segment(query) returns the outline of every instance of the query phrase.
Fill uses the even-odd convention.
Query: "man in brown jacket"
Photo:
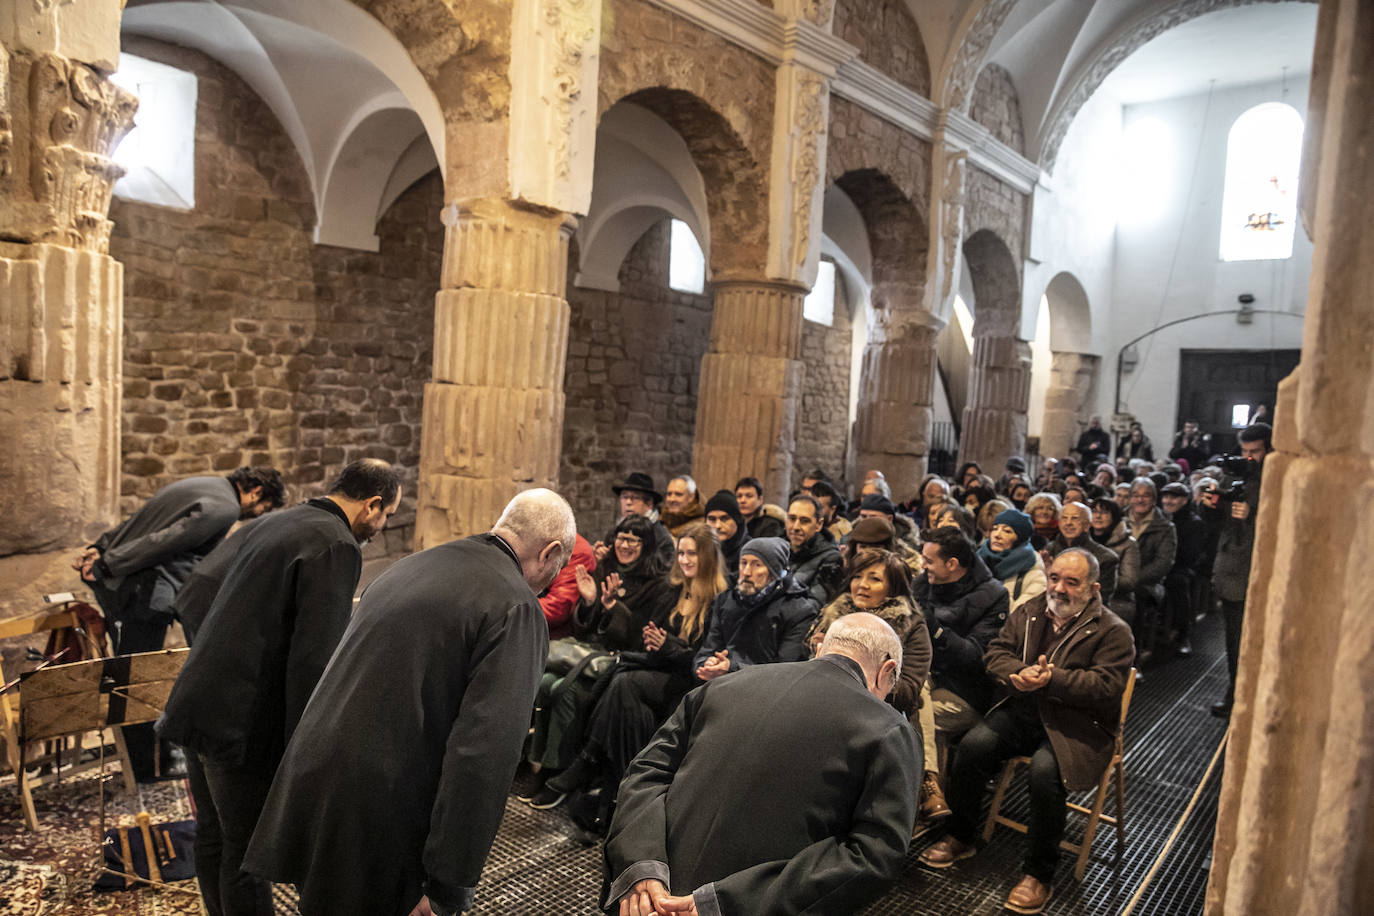
[[[1030,755],[1028,845],[1023,878],[1012,890],[1004,906],[1015,913],[1039,914],[1049,900],[1065,822],[1067,793],[1095,786],[1112,756],[1120,704],[1135,653],[1130,627],[1100,602],[1097,558],[1081,548],[1069,548],[1056,557],[1048,574],[1048,591],[1013,611],[985,654],[986,668],[1005,696],[959,744],[950,772],[946,797],[953,814],[946,820],[948,835],[921,854],[921,861],[932,868],[944,868],[975,853],[976,822],[985,785],[1011,756]]]

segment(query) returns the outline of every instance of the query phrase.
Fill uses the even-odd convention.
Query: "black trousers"
[[[978,833],[982,797],[988,780],[998,775],[1007,759],[1024,755],[1030,757],[1029,778],[1030,814],[1028,825],[1028,847],[1023,867],[1024,872],[1047,884],[1052,883],[1059,858],[1059,847],[1067,821],[1067,795],[1053,749],[1039,717],[1024,704],[1014,701],[996,709],[965,735],[959,744],[949,771],[946,799],[953,813],[946,822],[949,834],[964,843],[974,843]]]
[[[273,916],[270,882],[242,871],[243,859],[266,800],[273,773],[230,766],[188,752],[187,759],[192,794],[196,805],[197,830],[195,848],[197,877],[208,916]]]
[[[1228,687],[1224,701],[1228,705],[1233,704],[1237,674],[1245,602],[1221,599],[1220,603],[1225,627],[1225,641],[1229,678]]]

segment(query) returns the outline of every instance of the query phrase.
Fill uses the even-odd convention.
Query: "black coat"
[[[336,913],[405,916],[424,894],[450,908],[468,907],[501,819],[547,653],[547,629],[539,603],[523,579],[516,558],[492,535],[479,535],[416,553],[394,564],[368,587],[282,762],[244,863],[249,872],[300,885],[302,914]]]
[[[342,510],[331,500],[320,498],[265,517],[246,534],[169,697],[157,728],[162,738],[229,765],[274,769],[348,621],[361,569],[361,551]]]
[[[1109,456],[1111,448],[1110,434],[1105,430],[1088,428],[1081,434],[1074,449],[1080,454],[1081,460],[1086,462],[1089,458],[1095,457],[1105,459]]]
[[[1162,582],[1173,566],[1177,549],[1177,533],[1173,525],[1156,505],[1145,528],[1136,538],[1140,555],[1140,570],[1135,589],[1150,592],[1156,601],[1161,600],[1163,595]],[[1128,517],[1125,523],[1134,534],[1134,527]]]
[[[241,509],[237,487],[225,477],[192,477],[165,486],[120,525],[104,533],[92,545],[102,552],[93,589],[106,614],[116,621],[128,619],[148,620],[171,613],[172,601],[189,576],[194,565],[213,550],[239,518]]]
[[[749,607],[734,588],[721,593],[712,604],[707,635],[696,655],[694,669],[702,664],[716,651],[729,650],[730,671],[753,665],[804,660],[807,656],[805,637],[821,607],[804,588],[789,575],[769,585],[770,590],[754,607]]]
[[[789,571],[792,577],[806,589],[819,606],[824,606],[834,599],[842,589],[844,581],[844,561],[838,548],[823,531],[811,537],[797,550],[792,553]]]
[[[756,668],[718,679],[689,694],[647,748],[632,762],[618,793],[618,805],[604,849],[603,908],[610,906],[641,878],[659,876],[676,895],[698,892],[697,901],[714,900],[722,914],[758,916],[855,913],[886,890],[903,871],[922,773],[922,753],[914,731],[898,711],[867,693],[858,664],[844,657],[827,656],[809,662]]]
[[[193,645],[200,627],[203,623],[247,533],[260,522],[262,518],[255,518],[246,522],[228,536],[196,565],[182,588],[178,591],[172,604],[172,611],[181,624],[188,645]]]
[[[993,577],[981,559],[975,556],[974,563],[965,576],[956,582],[932,586],[924,572],[918,576],[913,587],[913,597],[924,613],[931,636],[932,648],[931,685],[953,692],[980,712],[985,712],[992,700],[992,684],[987,676],[984,664],[984,653],[1005,622],[1009,611],[1009,595],[1002,583]]]
[[[776,537],[786,539],[785,523],[761,510],[753,518],[749,519],[746,525],[749,539],[764,537]]]
[[[1191,582],[1197,575],[1210,575],[1210,559],[1208,555],[1209,528],[1195,512],[1191,502],[1168,517],[1175,527],[1177,538],[1177,546],[1174,564],[1166,578],[1171,584],[1183,584]]]
[[[1256,527],[1261,479],[1258,473],[1244,481],[1244,500],[1250,507],[1248,518],[1241,520],[1230,516],[1230,504],[1223,502],[1220,508],[1209,512],[1210,524],[1218,531],[1213,569],[1213,587],[1215,595],[1223,601],[1242,602],[1246,599]]]

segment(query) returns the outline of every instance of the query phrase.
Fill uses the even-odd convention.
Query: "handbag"
[[[194,846],[196,827],[195,820],[153,823],[146,812],[139,812],[136,826],[123,826],[105,830],[102,842],[102,870],[94,884],[95,890],[108,891],[127,889],[141,883],[163,883],[187,880],[195,877]]]
[[[559,675],[566,675],[582,660],[599,651],[595,646],[572,637],[565,637],[550,642],[545,672]]]

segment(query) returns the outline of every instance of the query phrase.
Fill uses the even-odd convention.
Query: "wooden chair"
[[[1104,822],[1116,828],[1117,838],[1116,848],[1118,856],[1125,847],[1125,812],[1123,731],[1134,688],[1136,670],[1131,668],[1121,700],[1120,719],[1115,738],[1114,752],[1098,783],[1091,808],[1068,801],[1066,807],[1088,816],[1081,844],[1074,844],[1061,839],[1061,848],[1076,855],[1074,874],[1076,880],[1082,881],[1091,851],[1092,844],[1099,822]],[[1030,765],[1030,757],[1018,756],[1007,761],[996,788],[983,832],[983,841],[989,841],[998,823],[1025,834],[1027,826],[1011,819],[999,812],[1018,765]],[[1114,781],[1116,816],[1104,815],[1103,810],[1107,794]]]
[[[0,695],[0,717],[3,721],[0,739],[4,746],[4,759],[16,777],[24,820],[29,830],[36,830],[38,825],[32,797],[33,789],[100,766],[100,759],[81,761],[85,736],[91,731],[97,731],[97,742],[113,742],[116,750],[114,757],[120,761],[126,789],[132,794],[135,790],[132,770],[120,729],[112,728],[97,728],[94,723],[70,730],[43,734],[24,728],[24,709],[20,708],[25,681],[19,687]],[[82,627],[78,614],[67,605],[61,610],[36,617],[16,618],[0,621],[0,640],[13,639],[70,628],[81,634],[88,657],[103,658],[109,656],[103,638],[98,640]],[[0,685],[8,680],[0,664]],[[73,738],[75,747],[68,747]]]

